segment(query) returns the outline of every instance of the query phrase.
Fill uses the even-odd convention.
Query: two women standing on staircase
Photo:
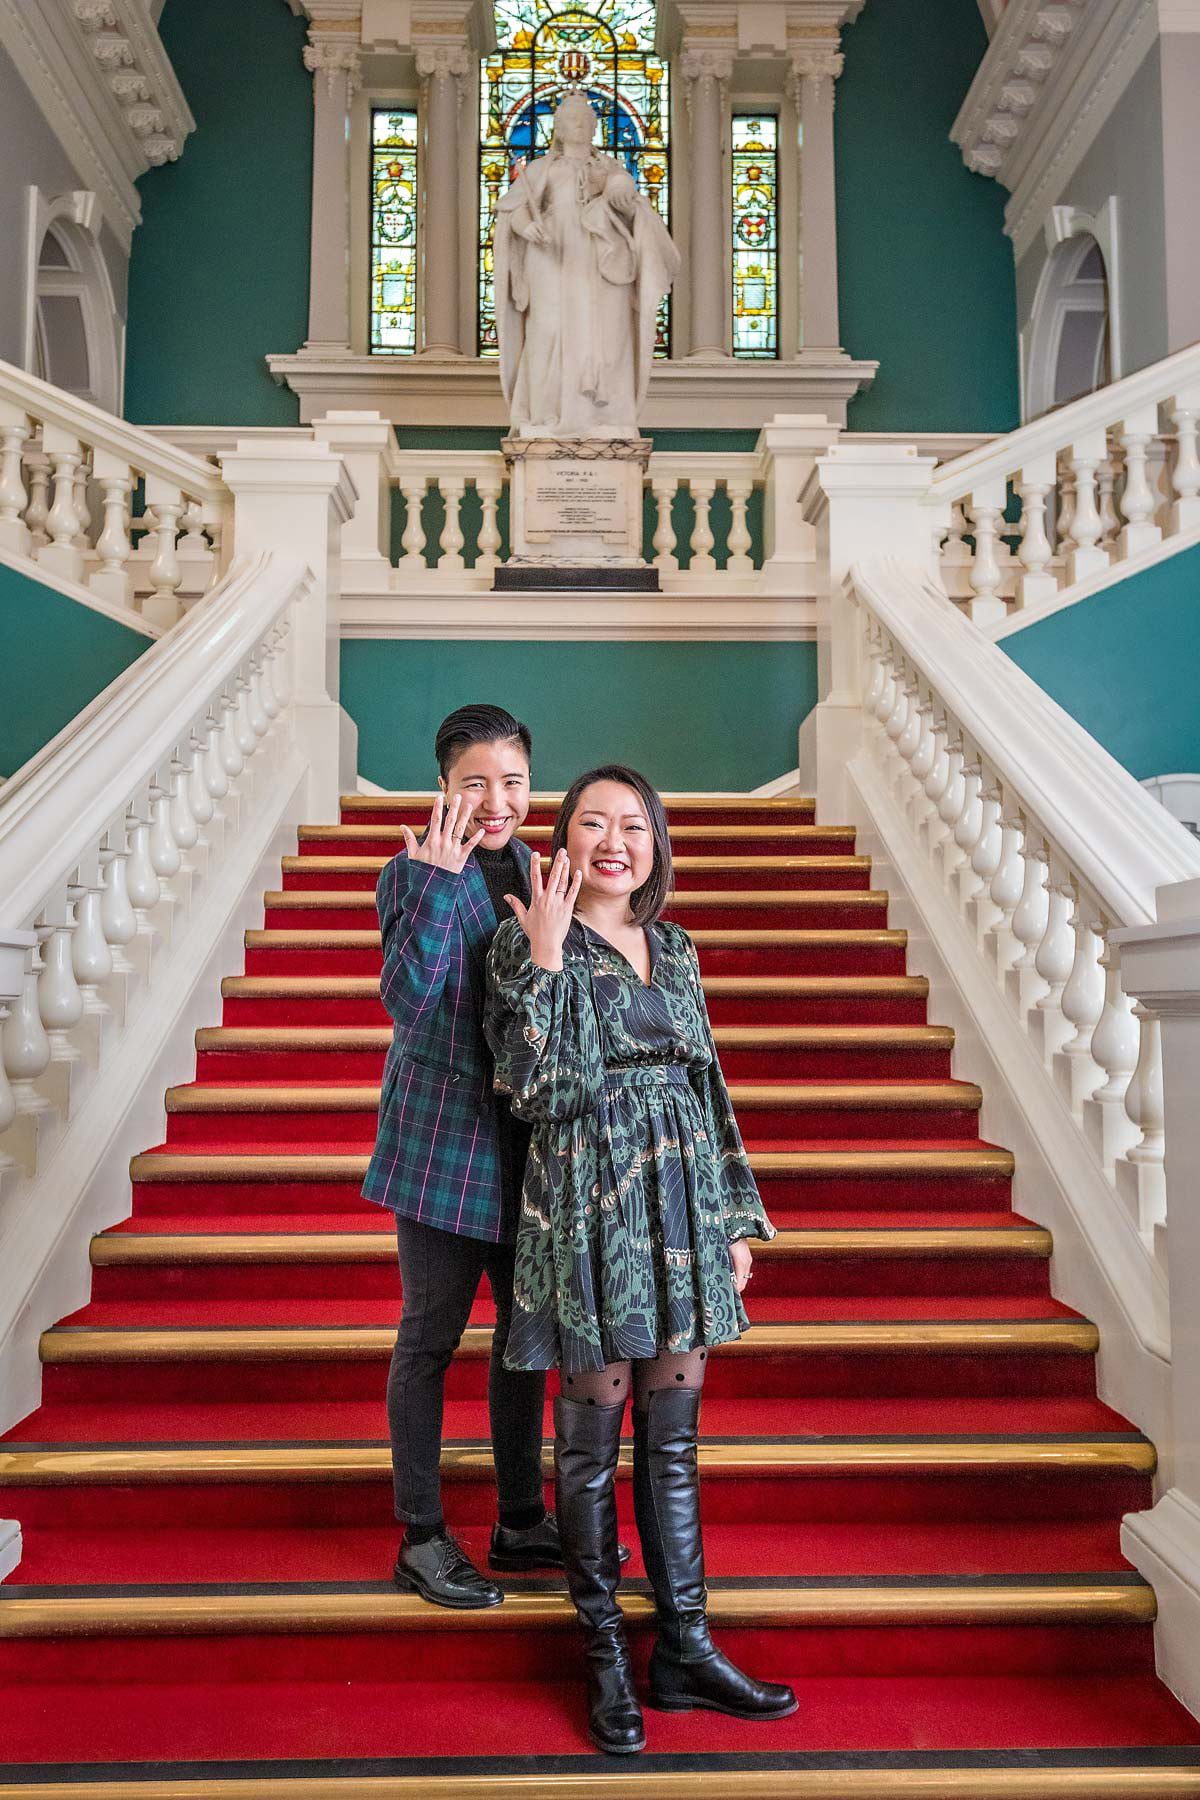
[[[697,1444],[702,1383],[709,1349],[738,1337],[748,1323],[740,1295],[753,1274],[748,1239],[774,1236],[754,1182],[717,1060],[694,947],[683,927],[660,921],[672,884],[671,848],[661,799],[645,779],[622,766],[596,769],[573,783],[557,816],[548,876],[533,861],[530,893],[505,896],[514,918],[501,926],[490,951],[487,1026],[500,1092],[509,1094],[514,1118],[534,1125],[516,1243],[515,1285],[505,1364],[513,1372],[561,1371],[555,1414],[556,1511],[569,1588],[586,1636],[591,1736],[607,1752],[637,1752],[646,1741],[616,1594],[619,1575],[615,1479],[626,1398],[633,1391],[635,1517],[659,1621],[650,1667],[651,1704],[670,1711],[704,1707],[745,1719],[779,1719],[797,1708],[792,1689],[745,1676],[716,1648],[709,1633],[699,1509]]]
[[[405,827],[406,850],[385,866],[376,889],[383,950],[381,997],[395,1026],[383,1076],[377,1138],[362,1192],[395,1213],[402,1286],[402,1316],[390,1369],[387,1395],[397,1517],[406,1525],[394,1572],[397,1585],[447,1607],[496,1606],[504,1595],[468,1558],[444,1525],[439,1478],[446,1373],[466,1325],[481,1279],[486,1273],[497,1308],[488,1379],[488,1402],[499,1496],[499,1520],[491,1539],[490,1565],[500,1571],[562,1566],[555,1521],[544,1511],[541,1461],[545,1379],[542,1370],[513,1370],[504,1360],[512,1304],[514,1241],[529,1129],[493,1096],[493,1066],[483,1035],[486,958],[499,918],[509,916],[505,895],[529,897],[531,853],[513,836],[529,811],[531,738],[528,729],[501,708],[469,705],[448,716],[437,733],[440,794],[421,840]]]

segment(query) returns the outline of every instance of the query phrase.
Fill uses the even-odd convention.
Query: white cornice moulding
[[[0,38],[83,185],[97,193],[105,221],[127,249],[142,213],[135,182],[149,167],[177,158],[195,122],[164,49],[147,0],[0,0]]]
[[[338,609],[339,632],[342,639],[464,640],[507,641],[813,641],[817,635],[815,593],[773,596],[746,590],[725,593],[680,591],[649,595],[581,595],[577,593],[505,594],[501,609],[494,594],[483,589],[436,595],[416,593],[369,594],[343,592]]]
[[[504,426],[509,419],[500,390],[498,366],[494,360],[338,355],[302,351],[294,355],[269,355],[266,360],[275,380],[298,394],[302,423],[336,408],[378,412],[400,426],[443,425],[450,419],[464,426]],[[649,429],[693,428],[699,418],[710,428],[758,428],[777,413],[820,414],[844,426],[848,402],[874,379],[878,363],[853,360],[840,351],[808,352],[804,360],[793,362],[664,362],[654,364],[642,423]]]
[[[1013,193],[1006,209],[1006,228],[1019,259],[1038,237],[1047,207],[1059,197],[1162,31],[1200,28],[1200,0],[1117,0],[1108,7],[1079,0],[1011,0],[950,132],[970,169],[997,179]]]

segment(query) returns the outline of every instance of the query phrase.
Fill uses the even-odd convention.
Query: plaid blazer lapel
[[[467,861],[463,869],[456,903],[467,947],[474,962],[481,965],[484,961],[497,928],[498,922],[483,875],[473,855]]]

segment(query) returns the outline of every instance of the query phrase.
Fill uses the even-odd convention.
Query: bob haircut
[[[435,740],[435,754],[441,776],[444,780],[455,762],[473,744],[515,742],[520,744],[527,763],[531,762],[532,740],[529,728],[506,710],[492,705],[476,704],[459,708],[446,717],[438,728]]]
[[[626,786],[638,795],[650,826],[653,843],[653,864],[650,876],[631,896],[630,904],[634,922],[642,927],[652,924],[661,916],[673,887],[673,865],[667,817],[659,794],[645,777],[624,765],[604,765],[584,773],[574,781],[564,797],[555,822],[550,851],[551,859],[565,846],[568,828],[579,806],[582,794],[591,784],[606,781]]]

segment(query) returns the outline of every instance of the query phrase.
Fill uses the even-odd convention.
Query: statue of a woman
[[[498,204],[495,238],[495,290],[502,388],[510,407],[512,433],[519,436],[634,438],[649,379],[658,306],[679,268],[679,254],[663,224],[621,163],[592,149],[598,118],[583,94],[572,92],[557,107],[550,151],[528,164]]]

